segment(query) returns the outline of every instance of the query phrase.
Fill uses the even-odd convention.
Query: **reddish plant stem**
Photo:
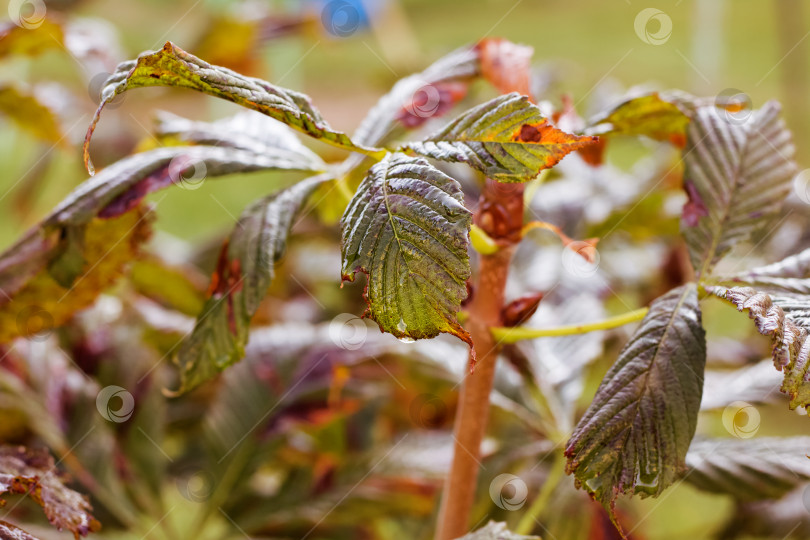
[[[500,184],[488,179],[475,218],[476,224],[500,244],[501,249],[492,255],[482,255],[469,309],[469,320],[467,327],[473,339],[477,362],[474,372],[465,374],[454,426],[454,455],[449,476],[444,486],[435,540],[451,540],[462,536],[468,532],[471,511],[475,498],[480,462],[480,447],[486,431],[489,412],[489,396],[492,388],[499,346],[491,335],[490,328],[501,324],[501,312],[504,305],[504,291],[514,246],[520,239],[523,217],[523,186],[518,184]]]

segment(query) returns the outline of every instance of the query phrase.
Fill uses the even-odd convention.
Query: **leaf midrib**
[[[680,296],[678,302],[664,328],[664,332],[655,346],[655,352],[649,364],[648,368],[644,370],[644,378],[641,395],[634,403],[634,410],[631,414],[632,420],[624,430],[624,434],[622,438],[622,447],[626,447],[628,439],[638,413],[641,401],[648,391],[648,380],[653,367],[658,359],[661,344],[666,340],[675,320],[679,313],[685,301],[686,297],[690,292],[690,288],[684,288],[683,292]]]
[[[731,192],[728,203],[722,210],[722,215],[719,221],[716,234],[712,234],[712,242],[709,249],[704,257],[703,265],[698,273],[698,277],[703,277],[710,269],[713,264],[717,250],[727,222],[731,214],[731,209],[734,205],[735,199],[738,194],[738,188],[741,182],[743,176],[741,172],[744,160],[743,156],[747,149],[750,142],[750,129],[745,129],[745,142],[742,149],[737,153],[738,159],[733,171],[732,177]],[[700,144],[709,135],[707,134],[696,144]]]

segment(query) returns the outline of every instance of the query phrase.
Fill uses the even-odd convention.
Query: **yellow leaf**
[[[83,248],[85,267],[70,289],[60,286],[45,266],[35,275],[10,299],[0,305],[0,344],[18,337],[32,336],[65,323],[75,312],[91,305],[99,293],[111,285],[124,273],[128,263],[138,256],[141,244],[149,237],[151,229],[151,219],[146,209],[141,207],[112,219],[95,218],[87,224]]]

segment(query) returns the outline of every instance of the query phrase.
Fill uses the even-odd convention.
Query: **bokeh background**
[[[76,41],[72,47],[53,46],[35,56],[11,55],[0,57],[0,85],[12,83],[26,87],[54,109],[62,136],[56,145],[0,113],[0,249],[7,247],[86,177],[79,148],[96,104],[101,84],[117,63],[158,47],[168,40],[206,60],[309,94],[333,127],[351,133],[371,106],[400,78],[421,69],[447,52],[485,37],[500,36],[535,48],[536,97],[559,106],[567,95],[585,119],[604,109],[632,89],[681,89],[700,96],[742,95],[755,109],[771,98],[782,101],[786,120],[794,132],[800,169],[810,167],[810,4],[801,0],[684,0],[665,2],[634,0],[581,0],[574,2],[524,0],[353,0],[351,12],[329,13],[324,1],[129,0],[125,1],[62,0],[42,3],[9,2],[9,18],[37,15],[29,10],[44,4],[48,17],[73,27]],[[253,175],[237,180],[204,182],[192,189],[172,189],[150,196],[159,211],[156,228],[167,236],[199,244],[216,245],[248,202],[298,177],[276,173]],[[149,132],[158,109],[199,120],[212,120],[238,112],[236,105],[182,90],[154,88],[128,92],[109,107],[96,132],[91,151],[98,168],[153,143]],[[652,500],[634,501],[632,513],[643,522],[637,532],[646,539],[712,538],[734,510],[732,500],[681,484],[665,493],[665,505]],[[715,331],[731,339],[750,339],[766,356],[767,343],[738,326],[744,317],[723,306],[705,310]],[[761,408],[760,435],[805,435],[807,427],[781,404],[776,409]],[[639,148],[621,146],[609,157],[619,163],[633,163]],[[725,434],[719,415],[704,421],[703,431]],[[343,154],[316,142],[306,141],[327,157],[339,158]],[[728,356],[741,349],[729,342]]]
[[[662,89],[677,88],[707,97],[730,91],[747,95],[755,108],[771,98],[783,100],[786,118],[798,141],[800,166],[809,147],[804,127],[809,119],[810,6],[800,0],[683,0],[675,2],[605,1],[554,2],[537,0],[363,0],[362,20],[354,21],[355,14],[336,13],[324,26],[324,2],[299,0],[242,2],[218,0],[180,1],[135,0],[126,2],[65,0],[47,3],[48,15],[64,15],[83,27],[93,47],[103,48],[90,60],[56,47],[34,58],[10,57],[0,63],[0,81],[24,81],[54,92],[53,82],[69,87],[74,95],[54,98],[52,103],[65,111],[62,122],[67,138],[53,148],[4,119],[0,142],[0,224],[0,247],[5,247],[86,176],[76,149],[89,121],[103,77],[117,62],[161,46],[167,39],[208,60],[310,94],[332,126],[351,133],[367,110],[397,79],[420,69],[450,50],[488,36],[500,36],[535,47],[535,63],[542,67],[541,98],[557,103],[568,93],[586,118],[628,88],[641,85]],[[130,152],[147,135],[156,109],[206,121],[237,111],[236,105],[177,90],[151,89],[129,93],[102,121],[92,150],[100,166]],[[171,193],[160,205],[166,209],[158,226],[184,237],[204,238],[227,224],[262,189],[251,181],[235,186],[210,182],[195,193]],[[640,11],[651,8],[662,11],[642,28],[652,39],[645,42],[634,27]]]

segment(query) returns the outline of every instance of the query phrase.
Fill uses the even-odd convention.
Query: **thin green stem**
[[[555,337],[580,334],[601,330],[611,329],[640,320],[647,314],[649,308],[645,307],[617,316],[606,319],[602,321],[577,325],[571,325],[542,329],[522,327],[494,327],[490,329],[497,342],[508,344],[515,343],[521,340],[532,339],[544,337]]]
[[[564,472],[565,458],[563,452],[555,452],[548,474],[537,496],[530,507],[523,515],[515,530],[516,535],[527,535],[531,533],[539,517],[545,509]]]

